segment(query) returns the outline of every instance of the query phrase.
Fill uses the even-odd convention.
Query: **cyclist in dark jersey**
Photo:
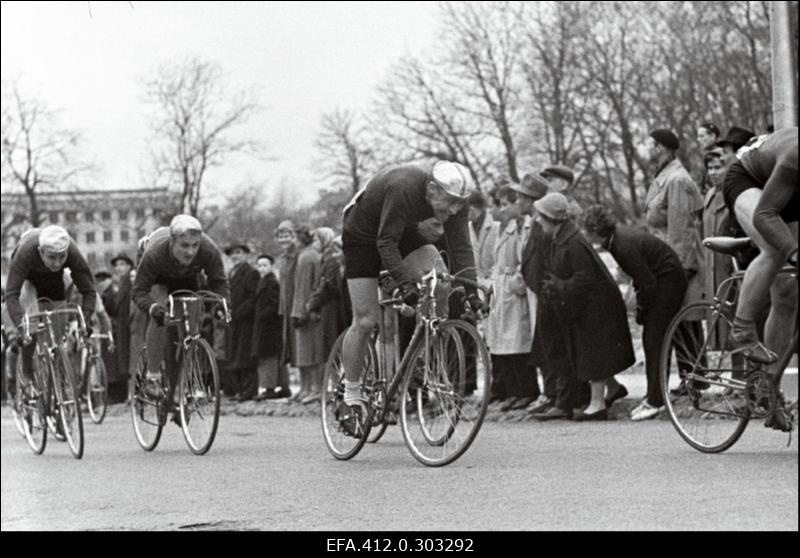
[[[789,276],[779,274],[781,267],[790,259],[797,260],[797,225],[800,200],[798,193],[798,127],[779,129],[770,135],[760,137],[737,152],[738,161],[732,164],[726,174],[723,189],[726,202],[745,232],[758,246],[760,253],[747,268],[741,290],[732,336],[751,360],[766,364],[774,363],[792,340],[785,333],[792,330],[797,310],[797,282]],[[755,321],[760,308],[770,294],[771,307],[766,326],[764,343],[759,342]]]
[[[175,328],[170,328],[165,331],[166,303],[169,294],[177,290],[188,290],[195,291],[201,288],[204,273],[208,289],[228,299],[229,288],[220,250],[202,230],[200,222],[195,218],[188,215],[178,215],[172,219],[169,227],[163,227],[154,231],[140,243],[142,254],[132,289],[132,298],[136,306],[151,318],[146,330],[148,392],[160,378],[160,363],[163,358],[166,362],[166,370],[171,380],[175,379],[174,351],[167,350],[167,342],[174,343],[178,340]]]
[[[6,299],[9,318],[15,328],[19,328],[25,311],[22,306],[21,302],[28,304],[40,297],[47,298],[54,303],[67,301],[67,292],[64,276],[64,270],[69,268],[76,290],[83,295],[82,308],[86,324],[90,324],[98,296],[96,292],[93,276],[88,264],[75,243],[65,229],[55,224],[41,229],[31,228],[22,235],[17,246],[12,254],[7,283]],[[26,345],[22,352],[23,362],[23,384],[27,385],[33,365],[33,355],[35,346],[20,336],[18,340]]]
[[[404,257],[430,242],[417,226],[422,222],[434,218],[443,224],[444,237],[453,271],[468,279],[476,280],[474,257],[469,235],[467,198],[476,189],[467,169],[458,163],[439,161],[430,171],[411,165],[393,167],[374,176],[345,208],[342,237],[346,276],[353,309],[353,321],[345,336],[342,358],[345,375],[345,412],[340,419],[351,432],[366,410],[366,403],[360,391],[359,372],[369,338],[377,324],[379,315],[378,292],[378,278],[381,270],[386,269],[396,283],[406,303],[413,306],[419,298],[416,283],[420,275],[403,261]],[[473,288],[468,295],[469,302],[478,308],[482,305]]]

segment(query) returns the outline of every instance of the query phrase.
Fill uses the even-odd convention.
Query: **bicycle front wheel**
[[[138,355],[135,368],[129,382],[129,400],[134,431],[138,444],[146,451],[152,451],[158,445],[165,421],[165,402],[161,402],[152,398],[145,389],[147,373],[147,349],[143,346]]]
[[[660,366],[661,389],[671,422],[684,440],[695,449],[707,453],[719,453],[729,448],[740,438],[748,423],[750,414],[746,399],[745,382],[750,364],[735,347],[731,338],[732,319],[713,304],[697,303],[686,306],[675,316],[668,329],[662,347]]]
[[[324,438],[329,451],[336,459],[343,460],[351,459],[361,450],[370,434],[371,430],[371,416],[367,417],[360,432],[352,433],[345,430],[339,420],[344,408],[344,371],[342,363],[342,347],[346,331],[338,337],[325,365],[322,388],[321,409],[321,421]],[[366,348],[364,362],[361,372],[362,391],[370,400],[371,407],[373,399],[373,388],[376,376],[377,358],[373,344],[369,343]]]
[[[85,380],[87,405],[92,422],[96,424],[102,423],[106,414],[107,408],[107,373],[105,365],[102,358],[99,354],[89,354],[87,357],[87,372]]]
[[[66,353],[60,346],[55,354],[53,384],[58,413],[66,441],[73,455],[77,460],[82,457],[84,449],[84,434],[79,392],[75,385],[73,371]]]
[[[404,438],[409,449],[416,459],[427,466],[442,466],[453,462],[469,448],[479,431],[487,411],[491,379],[491,366],[487,350],[475,327],[462,320],[447,320],[414,348],[406,369],[401,389],[400,419]]]
[[[24,438],[26,437],[23,413],[24,401],[22,395],[22,391],[19,386],[20,384],[22,360],[21,356],[17,355],[16,363],[12,372],[14,379],[13,385],[15,386],[13,392],[9,394],[11,397],[11,407],[12,419],[15,427],[19,434]]]
[[[20,394],[20,412],[26,440],[34,453],[39,455],[43,453],[46,446],[48,429],[46,418],[48,409],[49,390],[47,389],[48,381],[51,376],[49,362],[45,356],[37,350],[34,355],[30,392],[30,397],[24,394]],[[21,354],[19,360],[19,367],[23,363]],[[22,391],[18,382],[17,387],[18,392]]]
[[[219,377],[216,363],[212,349],[204,339],[198,338],[190,344],[184,355],[180,371],[179,388],[179,405],[182,428],[186,442],[192,452],[197,455],[203,455],[208,451],[213,443],[218,425],[220,409]]]

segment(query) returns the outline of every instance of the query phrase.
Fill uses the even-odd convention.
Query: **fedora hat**
[[[233,242],[226,247],[224,251],[226,255],[230,255],[233,250],[240,249],[245,253],[248,254],[252,251],[250,249],[244,242]]]
[[[540,199],[547,194],[549,186],[547,182],[540,176],[534,173],[528,173],[523,178],[520,184],[512,182],[507,185],[516,192],[536,200]]]
[[[112,259],[110,260],[111,266],[115,266],[117,261],[121,260],[127,262],[131,267],[135,267],[133,260],[130,258],[124,253],[120,253]]]
[[[715,143],[715,146],[722,147],[726,145],[732,146],[734,150],[737,150],[744,146],[749,140],[755,136],[755,133],[750,130],[735,126],[730,128],[724,138]]]

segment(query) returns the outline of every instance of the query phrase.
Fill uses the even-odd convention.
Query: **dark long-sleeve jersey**
[[[230,301],[229,287],[220,251],[211,238],[203,233],[199,249],[193,261],[187,266],[181,265],[171,254],[169,245],[170,233],[167,227],[154,231],[149,240],[138,267],[132,291],[132,298],[137,307],[144,312],[148,312],[154,301],[150,295],[150,289],[155,284],[166,284],[183,283],[187,280],[199,277],[202,271],[206,276],[208,289]]]
[[[9,271],[6,294],[9,314],[15,326],[19,326],[24,313],[19,298],[24,281],[29,280],[36,287],[40,297],[50,293],[41,292],[44,286],[59,286],[63,292],[63,268],[69,268],[76,288],[83,296],[82,303],[82,310],[87,319],[91,316],[95,308],[97,297],[94,281],[89,265],[74,242],[70,240],[65,264],[61,269],[55,272],[46,267],[39,253],[39,228],[35,228],[27,231],[22,237],[19,244],[12,255]]]
[[[344,228],[355,244],[376,245],[384,267],[399,284],[415,281],[413,276],[403,263],[400,247],[401,240],[417,234],[417,227],[420,222],[435,216],[426,198],[427,183],[432,179],[430,173],[412,165],[403,165],[386,170],[372,178],[346,209]],[[466,269],[460,276],[472,280],[476,279],[474,256],[469,235],[468,220],[468,209],[466,206],[444,224],[444,232],[454,274]]]

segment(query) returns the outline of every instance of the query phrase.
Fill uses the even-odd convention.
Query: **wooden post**
[[[796,69],[797,55],[793,39],[792,27],[789,1],[771,1],[770,6],[771,49],[772,63],[773,109],[773,121],[775,129],[798,126],[798,94]]]

